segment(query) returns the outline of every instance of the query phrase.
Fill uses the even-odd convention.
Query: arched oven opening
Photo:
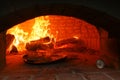
[[[108,39],[109,33],[105,30],[102,28],[98,28],[94,25],[91,24],[84,20],[69,16],[55,15],[45,15],[37,17],[29,20],[27,20],[14,26],[6,31],[6,56],[7,64],[11,63],[16,64],[20,63],[25,64],[23,63],[35,64],[52,63],[61,61],[65,63],[66,65],[88,67],[104,68],[107,67],[118,69],[119,65],[118,61],[119,59],[117,54],[112,54],[114,53],[116,48],[115,49],[111,48],[113,51],[108,48],[108,44],[110,48],[111,46],[113,41],[115,46],[116,45],[114,39]]]

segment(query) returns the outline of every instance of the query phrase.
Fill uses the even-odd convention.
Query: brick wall
[[[85,21],[72,17],[62,16],[49,16],[50,21],[51,25],[49,26],[51,30],[50,29],[51,34],[53,34],[57,39],[58,40],[69,38],[76,36],[83,40],[87,46],[89,48],[90,48],[94,49],[99,50],[100,43],[99,40],[100,40],[99,38],[99,34],[95,26],[90,24]]]

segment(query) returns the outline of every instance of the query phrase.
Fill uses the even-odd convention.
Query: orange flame
[[[33,20],[35,20],[34,25],[31,27],[32,31],[30,32],[25,31],[22,29],[20,29],[20,24],[16,25],[13,27],[9,29],[8,29],[6,34],[12,34],[16,37],[15,38],[11,45],[7,50],[11,50],[11,46],[13,45],[16,46],[16,47],[18,50],[19,51],[25,50],[25,46],[27,42],[29,42],[33,40],[37,40],[44,37],[49,36],[49,37],[53,37],[54,36],[50,34],[49,31],[50,29],[48,27],[50,24],[49,17],[47,16],[39,16],[41,17],[37,17]]]

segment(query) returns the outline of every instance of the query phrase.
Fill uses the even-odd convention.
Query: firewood
[[[34,64],[48,63],[52,62],[62,60],[68,57],[64,54],[60,54],[54,55],[51,54],[50,56],[45,55],[49,53],[46,52],[42,53],[40,51],[40,53],[33,51],[34,52],[28,51],[27,50],[27,55],[26,53],[23,57],[24,62]],[[44,55],[38,55],[40,54],[46,54]]]
[[[56,41],[55,46],[58,47],[65,45],[72,44],[73,46],[73,44],[77,46],[83,46],[81,47],[85,46],[85,44],[83,40],[74,38],[68,38],[70,39],[65,39],[57,42]]]
[[[43,37],[45,38],[41,38],[37,40],[30,41],[31,44],[38,44],[50,42],[50,37]]]
[[[18,53],[18,51],[16,47],[16,46],[13,45],[11,50],[10,53],[10,54],[13,53]]]
[[[41,49],[39,50],[44,50],[53,48],[53,44],[50,42],[50,38],[48,37],[44,37],[46,38],[42,38],[38,40],[31,41],[27,43],[26,44],[26,49],[31,51],[35,51]]]
[[[10,48],[9,47],[15,38],[15,36],[11,34],[7,34],[6,37],[6,48]]]
[[[86,47],[67,47],[65,48],[60,48],[54,49],[52,54],[58,54],[62,52],[82,52],[86,51]]]
[[[51,43],[47,44],[37,43],[36,44],[32,43],[27,43],[26,45],[26,49],[32,51],[40,50],[44,50],[53,48],[53,44]]]

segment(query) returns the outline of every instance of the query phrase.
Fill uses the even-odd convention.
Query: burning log
[[[57,47],[66,46],[64,45],[70,46],[68,45],[75,47],[75,46],[78,47],[85,47],[85,44],[83,40],[74,38],[71,38],[67,39],[56,42],[55,46]]]
[[[40,51],[26,51],[26,53],[23,57],[23,60],[27,63],[37,64],[46,63],[54,62],[60,60],[64,59],[68,56],[64,54],[53,54],[51,50],[49,51],[50,50],[46,51],[38,50]]]
[[[48,37],[47,37],[37,40],[32,41],[28,43],[26,43],[26,49],[32,51],[41,50],[52,49],[54,45],[52,44],[54,43],[50,42],[50,38]]]
[[[67,52],[82,52],[86,50],[86,48],[84,42],[82,40],[74,38],[71,38],[59,41],[53,44],[53,40],[52,42],[51,39],[48,37],[44,38],[38,40],[32,41],[31,42],[26,44],[26,50],[27,48],[26,55],[23,56],[24,61],[28,63],[36,63],[34,64],[42,63],[46,63],[51,62],[62,59],[67,57],[66,51]]]
[[[76,47],[65,47],[67,48],[62,48],[54,49],[52,54],[58,54],[62,52],[85,52],[86,51],[86,47],[80,47],[82,48]]]
[[[13,45],[11,50],[10,53],[18,53],[18,51],[16,47],[16,46]]]
[[[38,43],[38,44],[31,43],[27,43],[26,45],[26,49],[31,51],[42,50],[52,49],[53,48],[53,44],[52,43],[48,44],[42,44]]]
[[[50,40],[50,36],[49,38],[48,36],[43,38],[36,40],[30,42],[34,44],[39,43],[45,43],[50,42],[51,38]]]
[[[9,48],[10,44],[12,43],[15,38],[15,36],[11,34],[7,34],[6,37],[6,48]]]

